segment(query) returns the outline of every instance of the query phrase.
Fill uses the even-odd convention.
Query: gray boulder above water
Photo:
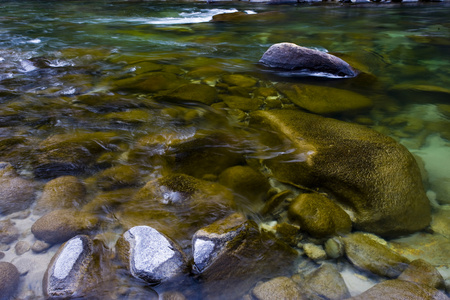
[[[135,226],[124,233],[118,241],[116,246],[121,260],[125,262],[133,277],[143,280],[151,284],[155,284],[175,278],[182,274],[187,268],[187,261],[185,256],[180,247],[173,241],[152,227],[146,226]]]
[[[271,46],[263,55],[259,62],[265,66],[278,69],[290,71],[305,71],[313,73],[325,73],[342,77],[353,77],[357,75],[357,73],[348,63],[337,57],[327,53],[318,50],[306,48],[292,43],[279,43]]]

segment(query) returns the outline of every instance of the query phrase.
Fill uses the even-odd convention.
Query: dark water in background
[[[449,123],[449,110],[442,109],[442,104],[450,104],[450,8],[449,2],[438,3],[371,4],[348,5],[330,4],[269,5],[243,2],[214,4],[178,2],[64,1],[1,1],[0,6],[0,127],[1,138],[43,139],[54,134],[70,133],[74,130],[110,131],[120,134],[129,146],[148,133],[165,131],[187,136],[191,134],[192,127],[184,127],[172,119],[174,115],[186,113],[184,105],[159,104],[143,93],[123,94],[127,109],[139,107],[145,102],[146,107],[156,107],[151,122],[143,122],[138,126],[126,124],[113,124],[104,116],[108,113],[124,110],[119,106],[103,107],[101,111],[78,102],[78,98],[89,93],[108,93],[111,82],[126,77],[135,72],[134,63],[144,60],[179,68],[180,75],[204,66],[213,66],[228,72],[250,75],[267,82],[301,82],[351,90],[368,97],[374,101],[374,107],[368,111],[334,115],[343,120],[362,123],[395,138],[424,160],[430,181],[450,178]],[[256,64],[267,48],[277,42],[289,42],[334,53],[362,71],[365,75],[352,79],[306,78],[281,78],[262,72]],[[246,11],[251,14],[272,11],[282,12],[282,18],[265,19],[246,22],[214,23],[208,22],[215,13]],[[16,166],[23,175],[30,175],[30,157],[11,154],[1,158]],[[213,116],[196,123],[197,129],[213,130],[229,126]],[[189,108],[207,116],[209,109],[195,106]],[[431,201],[436,201],[436,194],[431,185],[428,192]],[[268,153],[275,153],[280,149],[267,149]],[[149,171],[142,176],[157,176]],[[410,127],[418,123],[416,130]]]

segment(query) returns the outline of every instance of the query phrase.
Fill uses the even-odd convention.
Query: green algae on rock
[[[323,86],[299,84],[278,84],[277,89],[284,94],[296,105],[311,112],[319,114],[332,114],[344,112],[352,112],[366,110],[370,108],[373,104],[372,100],[360,94],[347,90]]]
[[[290,204],[288,214],[291,219],[298,222],[303,230],[307,231],[312,236],[316,238],[322,238],[334,235],[340,235],[350,233],[352,225],[350,218],[346,212],[331,200],[320,194],[311,193],[313,194],[301,194]]]
[[[193,233],[201,227],[211,223],[234,211],[236,208],[233,195],[227,188],[217,183],[210,182],[192,177],[184,174],[172,174],[150,181],[135,194],[130,201],[125,204],[116,214],[119,221],[125,228],[129,228],[139,225],[145,225],[150,226],[170,237],[178,242],[183,241],[190,240]]]
[[[79,209],[84,203],[86,195],[86,188],[82,182],[77,178],[73,176],[61,176],[46,183],[41,196],[37,201],[34,212],[39,214],[57,209],[68,209],[70,208]]]
[[[311,187],[321,187],[329,190],[345,208],[351,212],[351,218],[356,229],[374,233],[383,236],[395,236],[415,232],[428,226],[431,220],[430,213],[430,205],[423,188],[420,172],[414,157],[401,145],[391,138],[365,127],[294,110],[274,110],[251,113],[251,125],[277,132],[278,137],[267,134],[262,142],[274,145],[287,144],[294,152],[265,160],[265,164],[269,167],[277,179]]]
[[[270,187],[270,185],[267,179],[264,175],[259,172],[248,166],[233,166],[223,171],[219,176],[219,183],[229,188],[233,191],[253,201],[260,199],[264,199]]]
[[[64,242],[72,238],[77,235],[91,233],[98,227],[99,221],[97,217],[92,214],[71,209],[57,209],[46,214],[37,220],[31,227],[31,231],[37,239],[53,244]]]

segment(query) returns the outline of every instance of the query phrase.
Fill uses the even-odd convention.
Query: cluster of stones
[[[80,132],[53,135],[37,143],[32,164],[35,177],[46,181],[38,198],[36,183],[19,175],[10,163],[0,163],[0,214],[9,215],[31,208],[38,218],[30,229],[37,242],[32,245],[16,244],[16,253],[31,250],[37,253],[57,244],[63,243],[49,265],[43,280],[43,291],[47,298],[88,298],[95,295],[157,297],[151,289],[115,289],[128,277],[137,279],[164,292],[188,298],[197,292],[176,287],[193,282],[201,286],[201,294],[206,300],[226,291],[227,299],[305,299],[318,298],[341,299],[351,296],[337,268],[324,260],[348,261],[357,269],[380,278],[381,282],[355,299],[379,298],[385,295],[411,295],[410,299],[446,299],[444,279],[433,266],[422,260],[411,261],[392,250],[373,234],[387,238],[397,237],[427,228],[431,220],[430,205],[423,188],[421,175],[415,159],[405,148],[392,139],[366,127],[316,115],[364,109],[373,105],[369,99],[346,90],[297,84],[280,84],[274,87],[260,87],[255,77],[225,73],[212,67],[194,69],[187,76],[203,78],[203,83],[192,83],[179,75],[179,69],[144,61],[133,63],[134,76],[109,82],[112,91],[130,91],[151,94],[157,103],[196,104],[205,107],[202,115],[161,109],[161,118],[171,119],[181,114],[184,123],[201,124],[201,118],[209,118],[223,126],[223,116],[215,111],[224,110],[248,122],[249,128],[260,133],[258,144],[247,143],[247,131],[229,127],[224,130],[200,130],[182,135],[170,132],[143,135],[132,147],[127,147],[123,137],[114,132]],[[336,57],[286,44],[271,48],[260,62],[271,68],[292,70],[297,68],[346,76],[356,76],[354,69]],[[105,118],[117,125],[132,126],[154,120],[149,111],[131,108],[126,111],[108,113]],[[13,295],[21,278],[14,264],[2,262],[0,266],[0,293],[6,300]],[[93,94],[79,95],[77,102],[103,112],[111,105],[130,105],[125,98]],[[12,219],[0,222],[0,243],[10,245],[21,237]],[[258,218],[268,222],[276,220],[276,226],[260,227],[237,210],[259,211]],[[312,272],[300,272],[292,268],[299,257],[321,265]],[[156,178],[144,179],[154,171],[154,165],[163,169]],[[289,53],[293,52],[301,65],[286,65],[294,59]],[[278,149],[277,153],[263,153],[265,149]],[[9,141],[11,150],[21,142]],[[286,103],[278,99],[278,93],[284,94]],[[91,176],[82,181],[77,175]],[[305,63],[304,55],[312,58]]]

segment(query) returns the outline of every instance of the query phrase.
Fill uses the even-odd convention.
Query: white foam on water
[[[188,12],[182,12],[177,15],[179,16],[171,17],[142,17],[120,18],[100,18],[87,21],[88,20],[82,20],[74,22],[79,24],[84,23],[134,23],[143,24],[166,25],[189,24],[202,23],[211,21],[213,16],[218,14],[239,12],[237,11],[239,10],[232,8],[228,9],[203,9],[198,11]],[[253,13],[252,11],[249,12]]]

